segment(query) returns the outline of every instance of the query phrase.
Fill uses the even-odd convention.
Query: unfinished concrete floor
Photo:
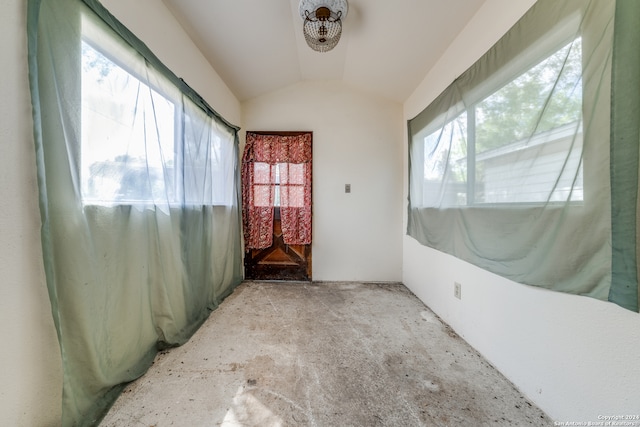
[[[245,282],[213,312],[201,329],[184,346],[161,353],[147,374],[127,387],[100,426],[368,426],[549,426],[553,422],[521,394],[511,384],[401,284]]]

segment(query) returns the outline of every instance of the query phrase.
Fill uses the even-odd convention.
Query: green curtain
[[[611,195],[612,213],[612,283],[609,299],[636,312],[640,306],[640,290],[638,284],[638,200],[640,140],[640,49],[640,29],[637,24],[640,20],[640,2],[633,0],[618,0],[616,4],[612,75],[611,150],[611,173],[612,191]]]
[[[125,385],[147,371],[159,349],[183,344],[242,279],[237,127],[230,125],[180,79],[168,70],[151,52],[96,1],[64,0],[30,0],[28,4],[28,55],[41,212],[43,257],[53,316],[58,334],[63,364],[63,425],[97,425]]]
[[[497,43],[409,123],[410,188],[407,232],[421,243],[450,254],[516,282],[611,301],[638,312],[638,294],[636,242],[638,166],[638,58],[637,1],[539,0]]]

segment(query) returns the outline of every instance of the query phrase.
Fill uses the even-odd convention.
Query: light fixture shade
[[[346,0],[301,0],[299,8],[300,15],[303,20],[303,31],[307,44],[314,50],[320,52],[327,52],[334,48],[339,42],[342,32],[342,19],[345,18],[348,11],[348,4]]]

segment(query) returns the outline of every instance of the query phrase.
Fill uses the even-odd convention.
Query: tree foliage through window
[[[537,134],[580,119],[582,106],[581,75],[582,71],[581,56],[581,39],[578,38],[515,79],[477,105],[476,112],[476,151],[479,153],[503,146],[509,143],[521,140],[530,135]]]

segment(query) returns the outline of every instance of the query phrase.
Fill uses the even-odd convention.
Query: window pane
[[[274,188],[270,185],[261,185],[257,184],[253,186],[254,196],[254,206],[261,207],[271,207],[272,188]]]
[[[224,144],[222,137],[212,125],[212,119],[196,106],[189,103],[184,104],[182,151],[183,160],[182,164],[184,184],[183,186],[185,203],[191,205],[233,205],[233,150],[231,144]],[[260,173],[259,167],[256,173]]]
[[[271,184],[271,165],[267,163],[259,162],[254,162],[254,182],[257,184]]]
[[[476,152],[475,203],[536,202],[578,200],[583,200],[581,157],[582,139],[581,121],[582,91],[581,39],[577,39],[512,81],[477,105],[476,110]]]
[[[295,185],[287,185],[281,187],[282,206],[289,208],[301,208],[305,207],[304,198],[304,187]]]
[[[280,170],[280,183],[288,185],[304,185],[305,173],[305,168],[306,164],[302,163],[283,163],[279,164]]]
[[[154,200],[175,201],[175,154],[174,139],[175,133],[174,104],[170,101],[129,73],[84,41],[82,47],[82,130],[81,163],[82,193],[84,202],[97,203],[150,202]]]
[[[463,113],[437,131],[424,138],[424,165],[423,206],[453,206],[466,205],[467,199],[467,114]]]
[[[280,206],[280,187],[279,189],[280,174],[279,165],[272,165],[268,163],[260,162],[256,162],[253,164],[254,172],[254,205],[267,207],[271,205],[271,200],[273,200],[273,205],[277,207]]]
[[[213,204],[231,206],[233,203],[233,176],[234,172],[233,167],[233,158],[234,152],[228,144],[223,144],[222,137],[211,130],[211,134],[210,138],[211,142],[210,149],[211,152],[210,159],[212,175],[212,190],[213,194],[212,198]]]

